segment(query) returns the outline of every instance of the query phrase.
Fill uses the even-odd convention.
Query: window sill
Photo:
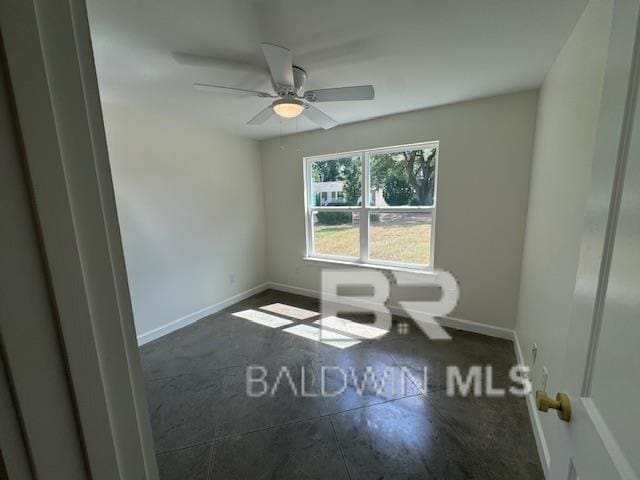
[[[341,266],[346,267],[351,267],[364,268],[384,271],[401,272],[413,274],[433,276],[435,273],[432,267],[407,267],[385,264],[366,263],[357,261],[339,260],[327,258],[306,256],[302,258],[305,263],[317,265],[323,265],[335,267]]]

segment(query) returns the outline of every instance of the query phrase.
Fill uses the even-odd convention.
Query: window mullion
[[[311,182],[312,184],[311,175],[311,162],[305,158],[303,162],[304,199],[305,215],[305,233],[306,253],[307,257],[313,253],[313,227],[311,205]]]
[[[361,196],[360,221],[360,260],[366,263],[369,259],[369,221],[368,208],[369,198],[368,198],[370,189],[369,186],[369,167],[366,152],[361,152],[362,172],[362,179],[361,183],[362,191]]]

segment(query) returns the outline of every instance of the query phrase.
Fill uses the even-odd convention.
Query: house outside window
[[[421,269],[433,268],[437,185],[438,142],[423,143],[304,158],[307,258],[342,262]]]

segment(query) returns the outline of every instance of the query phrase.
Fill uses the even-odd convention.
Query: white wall
[[[601,96],[612,9],[612,0],[592,0],[584,12],[569,39],[550,70],[541,88],[532,171],[525,245],[523,258],[517,331],[526,362],[532,364],[531,347],[535,341],[539,349],[536,362],[532,369],[534,389],[541,388],[542,367],[546,366],[550,373],[547,390],[551,395],[563,388],[557,383],[562,372],[573,297],[587,192],[592,164],[594,140]],[[540,415],[546,439],[552,438],[551,431],[559,423],[554,415]]]
[[[264,204],[259,148],[256,141],[167,118],[109,104],[103,106],[105,125],[137,332],[139,336],[266,281]],[[235,273],[235,283],[230,283],[230,273]]]
[[[435,267],[450,270],[461,283],[461,297],[459,305],[452,316],[501,327],[513,328],[516,320],[518,291],[537,103],[537,91],[528,91],[391,116],[337,127],[328,131],[314,131],[261,142],[265,195],[269,277],[271,281],[319,291],[319,267],[304,264],[305,238],[303,195],[302,156],[314,155],[435,140],[440,141]]]

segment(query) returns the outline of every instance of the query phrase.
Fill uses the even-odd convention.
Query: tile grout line
[[[317,366],[315,360],[311,358],[310,362],[312,375],[317,384],[318,388],[322,386],[318,383],[318,378],[317,378],[315,370]],[[328,411],[328,406],[324,395],[320,396],[323,407],[323,411]],[[322,388],[321,390],[321,395],[322,393]]]
[[[385,400],[374,404],[366,405],[336,412],[321,414],[323,415],[285,422],[280,424],[267,426],[244,432],[226,435],[214,438],[214,442],[227,439],[264,431],[277,428],[284,427],[301,423],[313,421],[345,413],[368,408],[396,401],[419,396],[423,396],[422,393],[418,393],[398,398]],[[180,447],[184,449],[188,447]]]
[[[145,382],[154,382],[162,380],[166,380],[181,377],[198,375],[200,373],[206,373],[204,372],[195,373],[193,372],[189,372],[177,373],[173,375],[168,375],[157,377],[149,377],[151,378],[144,377],[144,370],[143,372],[143,377]],[[211,374],[225,370],[242,367],[246,367],[246,364],[236,364],[234,365],[229,365],[222,367],[208,368],[204,369],[207,374]]]
[[[334,440],[337,447],[341,455],[347,476],[349,480],[351,480],[352,479],[346,459],[342,448],[341,443],[338,437],[337,432],[333,423],[331,416],[329,416],[329,420],[334,436]]]
[[[361,406],[308,418],[282,423],[240,433],[216,437],[211,440],[183,446],[172,449],[156,452],[155,455],[158,456],[176,452],[200,446],[210,445],[211,451],[209,455],[207,473],[208,475],[207,480],[213,480],[216,444],[223,440],[261,432],[302,423],[320,420],[327,418],[330,423],[338,449],[342,457],[349,480],[352,478],[347,464],[346,459],[333,422],[333,417],[346,413],[358,410],[362,410],[381,405],[394,402],[408,398],[421,397],[427,398],[421,391],[420,393],[387,400],[380,402]],[[452,425],[440,414],[436,410],[436,415],[448,425],[459,438],[459,430]],[[486,467],[484,460],[481,463]],[[442,391],[443,389],[433,391]],[[477,452],[473,453],[477,456]]]
[[[318,420],[339,415],[346,413],[377,406],[409,398],[421,396],[427,398],[420,390],[418,393],[395,398],[389,399],[374,403],[360,406],[338,411],[325,413],[317,416],[296,420],[281,423],[258,428],[239,433],[236,433],[215,437],[211,440],[196,443],[165,450],[155,452],[156,455],[161,455],[178,451],[208,444],[215,445],[218,441],[260,432],[272,429],[294,425],[300,423],[309,422],[314,420]],[[444,386],[443,388],[427,391],[428,394],[444,390]]]
[[[424,385],[424,392],[414,381],[412,377],[406,372],[402,370],[403,367],[399,365],[391,353],[387,352],[383,350],[383,353],[391,359],[395,366],[400,368],[402,372],[405,377],[418,391],[422,395],[426,397],[429,393],[442,390],[446,388],[446,386],[434,389],[430,389],[428,385]]]
[[[422,390],[413,380],[407,373],[402,370],[403,368],[396,360],[391,353],[387,352],[383,348],[382,353],[390,358],[392,363],[395,365],[393,366],[400,368],[403,375],[418,391],[419,392],[424,395],[424,393]],[[429,393],[428,385],[426,385],[425,388],[425,392]]]
[[[328,417],[332,417],[346,413],[369,408],[409,398],[421,396],[427,398],[429,394],[443,391],[446,387],[442,387],[437,389],[430,389],[426,395],[421,392],[400,397],[389,399],[374,403],[360,406],[338,411],[325,413],[321,415],[302,419],[294,420],[282,423],[258,428],[239,433],[230,434],[217,437],[210,440],[182,446],[171,449],[154,452],[157,455],[162,455],[191,448],[209,444],[214,445],[219,441],[264,431],[277,428],[284,427],[306,422],[323,419]]]
[[[468,443],[463,432],[458,429],[451,421],[436,408],[433,398],[426,398],[426,400],[433,408],[434,413],[443,423],[449,427],[455,436],[476,458],[478,462],[485,470],[488,474],[490,471],[490,464],[485,460],[485,456],[481,455],[481,451],[477,451],[473,446]],[[440,393],[445,388],[438,390]]]
[[[214,440],[207,440],[209,441],[205,441],[187,445],[174,448],[166,450],[159,451],[155,451],[155,455],[158,456],[176,452],[205,445],[214,443]]]
[[[213,480],[214,466],[215,455],[216,443],[214,439],[212,442],[207,471],[207,480]]]

